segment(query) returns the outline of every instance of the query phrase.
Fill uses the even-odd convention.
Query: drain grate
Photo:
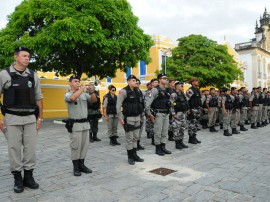
[[[158,175],[165,176],[178,171],[166,168],[158,168],[150,171],[148,172],[156,174]]]

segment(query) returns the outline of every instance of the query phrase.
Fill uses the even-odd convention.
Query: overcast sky
[[[254,37],[255,23],[263,13],[266,6],[270,12],[270,0],[128,0],[132,6],[134,14],[139,17],[139,26],[148,34],[159,34],[167,36],[174,40],[192,34],[201,34],[220,43],[224,42],[224,35],[227,41],[234,47],[234,44],[248,41]],[[23,0],[1,0],[0,15],[0,28],[6,27],[6,16],[14,11],[15,6],[19,5]]]

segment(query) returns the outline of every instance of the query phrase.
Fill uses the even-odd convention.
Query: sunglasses
[[[115,91],[115,89],[113,89],[110,91]]]
[[[164,77],[160,79],[167,80],[169,79],[165,77]]]

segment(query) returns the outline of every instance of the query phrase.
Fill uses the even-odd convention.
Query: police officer
[[[168,131],[169,123],[169,115],[171,106],[170,99],[170,95],[167,88],[165,87],[168,81],[167,78],[166,74],[159,74],[157,78],[159,83],[159,85],[152,89],[151,92],[151,97],[147,100],[146,105],[146,114],[153,123],[154,121],[154,137],[156,148],[156,154],[162,156],[166,154],[170,154],[172,153],[165,148]],[[155,112],[155,116],[151,113],[151,109]]]
[[[117,136],[118,118],[116,109],[117,97],[115,93],[116,93],[116,87],[112,85],[111,84],[108,88],[109,92],[104,96],[103,107],[103,115],[105,119],[107,122],[108,131],[108,135],[110,139],[110,145],[114,146],[118,145],[122,145],[117,141]]]
[[[257,92],[259,96],[259,106],[257,120],[257,127],[264,127],[264,124],[262,124],[262,115],[263,109],[264,95],[262,91],[261,87],[256,88],[258,89],[258,92]]]
[[[226,88],[223,90],[224,94],[222,101],[222,105],[223,119],[223,124],[224,136],[232,136],[232,135],[228,130],[228,126],[230,125],[232,113],[233,105],[234,105],[233,96],[230,95],[230,92],[228,88]]]
[[[149,134],[149,136],[151,139],[151,144],[154,145],[155,145],[154,134],[154,122],[151,121],[148,117],[146,113],[145,112],[146,116],[146,121],[145,125],[147,134]],[[151,89],[156,87],[158,84],[158,80],[155,78],[151,80],[150,83],[151,88],[147,89],[144,94],[145,104],[149,98],[150,99],[152,95],[151,94]]]
[[[147,90],[146,89],[143,93],[145,104],[146,102],[146,96],[150,96],[148,94],[150,93],[152,88],[151,83],[152,82],[149,82],[146,84]],[[147,135],[148,140],[149,139],[151,138],[150,136],[149,123],[150,123],[148,118],[147,120],[146,118],[145,125],[145,131]]]
[[[95,96],[97,101],[93,103],[92,102],[88,102],[88,118],[90,125],[90,142],[98,141],[102,141],[98,138],[97,139],[98,127],[98,122],[102,115],[101,116],[100,107],[100,103],[101,105],[100,99],[99,92],[95,90],[95,87],[94,82],[90,82],[87,92],[89,95],[94,94],[93,96]]]
[[[184,136],[184,132],[186,127],[186,114],[188,113],[189,107],[187,98],[185,94],[184,93],[184,83],[179,81],[175,81],[175,92],[171,94],[171,101],[172,105],[171,110],[173,120],[172,127],[171,125],[174,136],[175,144],[176,149],[180,149],[187,148],[189,147],[183,143]]]
[[[169,125],[168,136],[168,140],[170,141],[174,141],[174,135],[172,129],[172,123],[173,121],[172,114],[170,114],[169,119]],[[169,79],[169,84],[168,91],[170,94],[170,95],[175,92],[175,82],[176,82],[174,78],[170,78],[172,79]]]
[[[210,93],[207,97],[206,101],[206,105],[208,110],[208,119],[209,123],[208,124],[210,128],[210,132],[217,132],[219,131],[215,129],[216,117],[217,117],[218,105],[218,97],[216,97],[216,92],[215,88],[210,88]]]
[[[86,87],[84,83],[81,87],[80,84],[80,78],[76,76],[71,76],[69,80],[70,90],[65,94],[64,99],[66,103],[68,111],[68,117],[69,117],[66,121],[66,127],[69,133],[70,138],[71,158],[73,165],[73,172],[74,176],[81,176],[81,172],[86,173],[92,173],[92,171],[84,165],[84,161],[87,154],[89,143],[89,133],[90,125],[88,119],[87,105],[88,101],[93,103],[97,101],[97,98],[94,93],[90,94],[86,93]]]
[[[43,97],[41,92],[40,83],[37,74],[32,70],[27,68],[30,60],[30,50],[25,47],[15,48],[14,55],[15,64],[5,69],[0,72],[0,95],[3,94],[3,100],[2,113],[4,116],[4,120],[0,120],[0,129],[5,135],[7,141],[10,166],[10,170],[14,177],[14,192],[19,193],[23,192],[25,186],[31,189],[39,189],[39,184],[35,182],[33,175],[33,171],[36,165],[36,143],[38,131],[40,129],[42,121],[42,101]],[[22,179],[22,170],[24,170],[24,179]]]
[[[231,122],[232,134],[237,134],[241,133],[237,130],[238,123],[239,125],[240,117],[240,110],[242,109],[242,105],[243,101],[241,100],[240,99],[238,95],[238,91],[237,91],[236,87],[232,87],[231,90],[231,95],[233,98],[233,107],[232,111]]]
[[[203,90],[205,91],[202,91],[201,99],[202,103],[202,107],[200,120],[200,124],[201,124],[203,129],[209,128],[208,127],[208,109],[206,103],[207,98],[209,94],[209,91],[207,90]],[[197,130],[200,130],[198,126],[197,125]]]
[[[197,136],[198,126],[198,121],[200,120],[201,114],[202,103],[201,96],[199,88],[199,83],[197,78],[191,78],[190,81],[189,81],[192,86],[187,90],[186,94],[189,99],[189,105],[190,109],[189,122],[188,129],[189,139],[189,143],[194,144],[200,143],[202,142],[198,140],[196,136]]]
[[[140,141],[143,130],[144,121],[145,119],[145,115],[144,111],[145,105],[144,96],[141,90],[140,89],[140,85],[141,83],[139,79],[137,79],[136,83],[136,87],[140,96],[141,106],[143,109],[143,111],[141,115],[141,126],[139,134],[139,138],[137,142],[137,151],[142,150],[146,149],[142,146],[141,147]]]
[[[249,99],[247,95],[246,94],[246,89],[245,87],[241,87],[239,90],[239,97],[240,101],[244,104],[242,104],[242,108],[240,112],[240,119],[239,123],[240,127],[240,131],[247,131],[248,129],[244,127],[245,123],[245,122],[247,119],[247,114],[249,103],[248,99]]]
[[[259,106],[259,96],[260,96],[258,92],[258,88],[253,88],[253,91],[249,99],[249,103],[251,115],[251,128],[253,129],[257,129],[258,124],[256,127],[256,125],[258,116]]]
[[[267,88],[263,88],[263,93],[262,91],[263,95],[263,102],[262,117],[262,125],[266,126],[267,125],[268,125],[267,113],[268,109],[267,96]]]
[[[224,94],[223,90],[221,90],[219,91],[218,102],[218,114],[219,112],[218,117],[219,121],[220,129],[223,129],[223,118],[222,105],[222,101]]]
[[[128,162],[130,165],[134,165],[136,160],[136,162],[143,162],[144,160],[138,156],[136,151],[137,149],[137,142],[139,139],[139,134],[141,126],[141,115],[143,111],[142,104],[141,106],[142,98],[140,94],[140,93],[136,87],[136,83],[137,79],[134,75],[130,75],[127,79],[128,84],[125,88],[121,89],[118,96],[116,108],[120,123],[120,124],[124,126],[125,133],[126,139],[126,146],[128,157]],[[121,109],[122,107],[122,111],[121,113]]]

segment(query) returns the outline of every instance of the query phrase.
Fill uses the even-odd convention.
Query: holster
[[[128,132],[136,130],[141,128],[142,124],[142,121],[140,125],[136,127],[133,125],[127,123],[127,119],[128,118],[124,117],[124,125],[123,125],[125,132]]]
[[[65,126],[68,132],[71,133],[72,133],[72,129],[74,124],[74,121],[70,119],[65,119],[61,121],[65,123]]]

